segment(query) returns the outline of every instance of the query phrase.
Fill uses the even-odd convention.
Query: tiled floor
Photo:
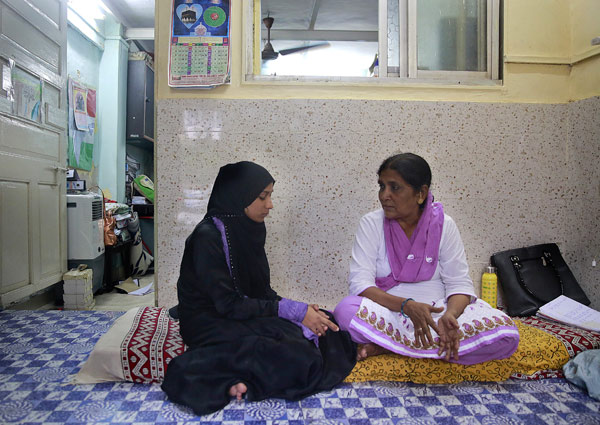
[[[114,289],[110,292],[97,295],[94,296],[95,304],[93,310],[112,311],[126,311],[132,308],[142,306],[156,306],[156,291],[152,292],[148,294],[139,296],[120,293]],[[8,307],[8,310],[51,310],[62,309],[62,307],[56,306],[54,299],[54,294],[51,290],[47,292],[31,298],[22,302]],[[155,283],[153,273],[139,278],[140,287],[143,287],[151,283]]]
[[[126,311],[132,308],[140,306],[155,306],[156,291],[152,292],[148,294],[139,296],[120,293],[113,289],[110,293],[101,294],[94,297],[96,302],[94,310],[115,311]],[[150,274],[139,278],[140,287],[144,287],[149,284],[154,282],[154,275]]]
[[[331,389],[297,401],[270,399],[259,401],[233,400],[223,409],[208,415],[196,416],[190,409],[170,402],[158,383],[106,382],[94,384],[72,384],[72,377],[82,366],[99,339],[122,313],[111,311],[6,311],[0,312],[0,424],[45,425],[269,425],[507,425],[600,425],[600,401],[591,398],[585,390],[563,379],[554,378],[529,381],[513,379],[499,382],[464,382],[452,384],[419,384],[389,381],[342,383]],[[130,346],[137,353],[139,341]]]

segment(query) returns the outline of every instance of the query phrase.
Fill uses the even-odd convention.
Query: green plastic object
[[[154,205],[154,195],[155,197],[154,186],[152,180],[145,175],[140,175],[133,180],[134,188],[141,194],[149,201]]]

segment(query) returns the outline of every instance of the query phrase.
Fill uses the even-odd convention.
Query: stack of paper
[[[537,315],[538,316],[584,329],[593,331],[600,332],[600,312],[584,305],[568,297],[562,295],[539,308]]]

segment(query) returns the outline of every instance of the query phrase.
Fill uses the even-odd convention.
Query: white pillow
[[[136,307],[128,311],[116,320],[105,335],[101,337],[96,344],[90,355],[81,369],[74,377],[71,383],[76,384],[86,384],[116,381],[126,381],[121,360],[121,345],[132,325],[135,317],[141,307]]]

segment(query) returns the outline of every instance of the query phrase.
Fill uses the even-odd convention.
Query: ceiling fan
[[[310,45],[296,47],[294,48],[284,49],[277,52],[274,49],[270,41],[270,31],[274,21],[273,17],[268,16],[262,20],[264,24],[267,29],[267,41],[264,47],[261,55],[263,60],[272,60],[278,58],[279,55],[285,55],[319,47],[329,46],[331,44],[328,42],[323,42]]]

